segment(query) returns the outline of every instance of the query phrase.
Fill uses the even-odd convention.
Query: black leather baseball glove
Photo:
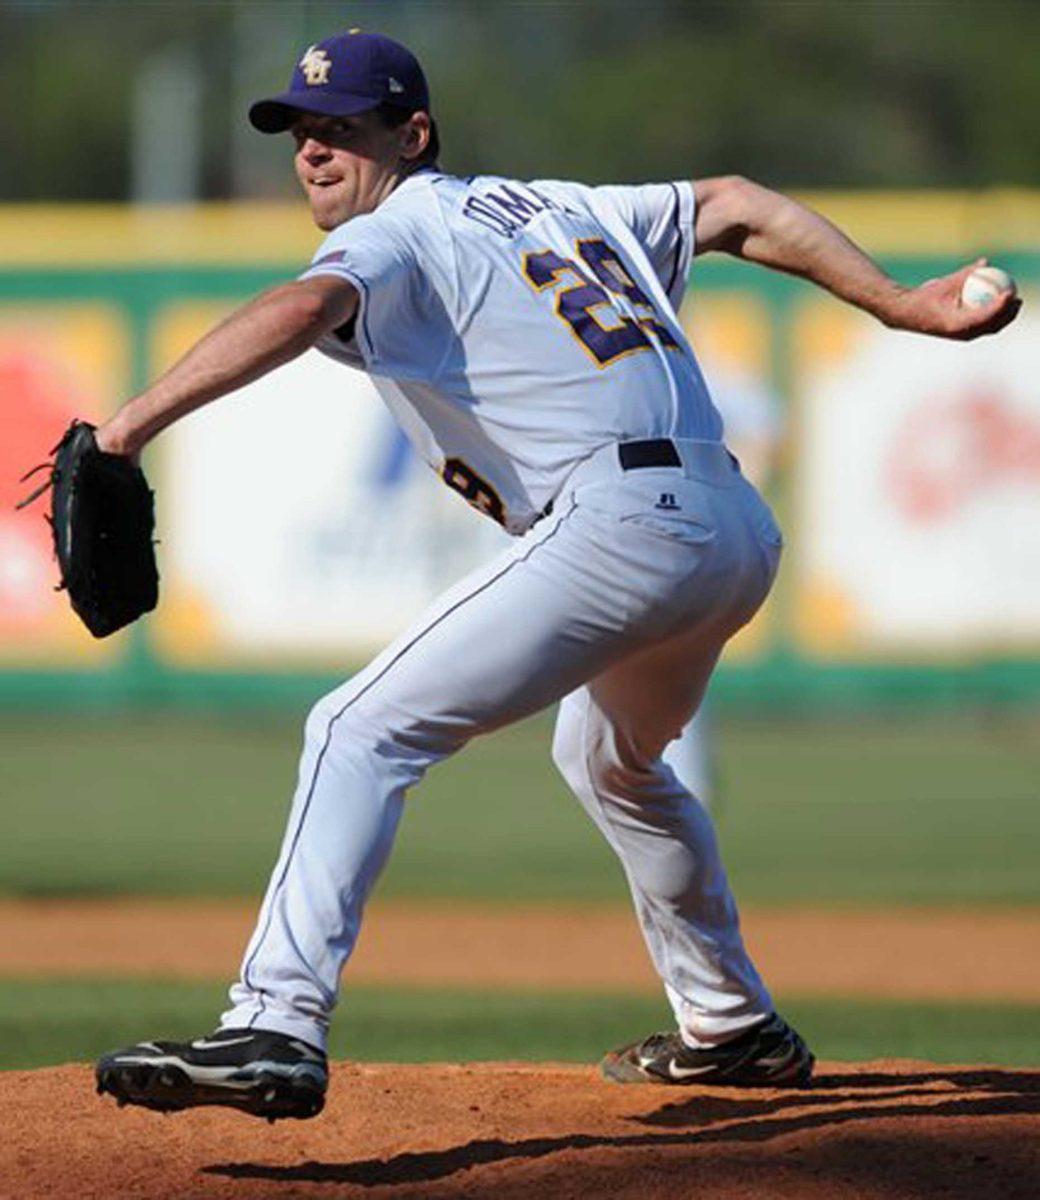
[[[72,607],[97,639],[108,635],[155,608],[158,598],[158,578],[153,545],[154,519],[153,494],[141,469],[126,458],[99,450],[91,424],[74,420],[53,452],[54,461],[31,471],[50,470],[48,481],[18,505],[21,509],[50,487],[52,491],[50,520],[61,579],[59,589],[67,590]]]

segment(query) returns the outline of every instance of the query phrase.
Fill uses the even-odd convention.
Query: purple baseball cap
[[[384,103],[412,111],[429,110],[429,94],[426,80],[419,62],[407,48],[388,37],[354,31],[328,38],[309,47],[298,62],[288,89],[278,95],[255,102],[249,109],[249,120],[255,128],[266,134],[286,131],[301,112],[332,116],[352,116],[369,111]]]

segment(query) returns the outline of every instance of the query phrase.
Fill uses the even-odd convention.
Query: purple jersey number
[[[523,262],[523,273],[530,284],[539,292],[558,285],[568,273],[578,282],[556,292],[555,312],[571,329],[575,337],[598,366],[605,367],[629,354],[651,349],[652,343],[646,331],[651,331],[667,349],[678,347],[675,339],[658,319],[653,303],[626,271],[617,254],[603,239],[583,239],[576,244],[584,266],[551,250],[525,254]],[[620,311],[613,297],[626,297],[637,316],[629,316]]]
[[[608,243],[601,239],[582,239],[577,244],[579,253],[603,286],[613,293],[626,296],[637,311],[639,324],[654,334],[664,346],[671,349],[678,348],[677,341],[658,317],[658,313],[652,301],[629,274],[617,253]]]

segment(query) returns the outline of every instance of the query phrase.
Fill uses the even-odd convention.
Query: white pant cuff
[[[692,1049],[712,1049],[733,1040],[749,1030],[769,1019],[771,1012],[744,1014],[737,1018],[700,1018],[696,1031],[683,1027],[679,1029],[682,1042]]]

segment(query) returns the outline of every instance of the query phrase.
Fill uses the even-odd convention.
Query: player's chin
[[[335,195],[332,188],[314,188],[309,191],[308,196],[312,218],[318,228],[326,232],[333,230],[347,220],[353,215],[352,206],[341,196]]]

